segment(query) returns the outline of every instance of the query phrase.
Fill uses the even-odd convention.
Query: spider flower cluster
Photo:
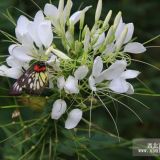
[[[90,106],[84,102],[91,97],[97,99],[96,94],[99,92],[103,93],[104,91],[113,92],[119,94],[123,93],[128,94],[134,94],[134,87],[126,80],[136,78],[140,73],[139,71],[128,69],[131,63],[131,59],[128,53],[135,54],[145,53],[146,49],[141,43],[133,42],[133,38],[134,27],[133,23],[124,23],[123,21],[121,12],[118,13],[114,19],[113,24],[109,23],[112,15],[111,9],[104,20],[100,20],[102,8],[102,0],[99,0],[95,14],[95,21],[92,27],[89,27],[85,22],[86,15],[91,6],[88,6],[83,9],[71,14],[72,5],[72,1],[68,0],[66,4],[64,4],[64,0],[60,0],[58,7],[52,4],[46,4],[43,11],[38,11],[33,19],[29,19],[23,15],[18,18],[16,29],[15,27],[16,42],[9,46],[9,57],[6,59],[7,65],[0,65],[0,75],[16,79],[18,79],[23,73],[22,67],[27,70],[29,68],[32,61],[42,61],[46,64],[49,83],[49,87],[54,93],[53,106],[51,110],[51,118],[56,120],[60,119],[62,115],[68,113],[68,117],[65,122],[65,128],[70,129],[75,128],[81,119],[82,119],[84,106],[90,108]],[[60,43],[56,43],[58,40]]]

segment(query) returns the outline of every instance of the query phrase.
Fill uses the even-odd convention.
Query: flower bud
[[[99,0],[97,6],[95,17],[95,21],[96,23],[99,19],[101,15],[102,7],[102,0]]]
[[[54,102],[51,114],[51,118],[54,119],[58,120],[56,119],[58,119],[65,113],[67,105],[65,101],[61,99],[59,99]]]
[[[112,10],[110,10],[107,15],[104,21],[103,26],[104,27],[106,27],[108,24],[112,15]]]
[[[114,21],[113,28],[115,31],[122,17],[122,13],[120,11],[116,16]]]

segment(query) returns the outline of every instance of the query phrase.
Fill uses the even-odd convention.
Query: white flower
[[[114,63],[108,68],[106,70],[102,71],[103,69],[103,62],[100,56],[99,56],[97,57],[96,57],[93,64],[92,73],[90,77],[89,78],[89,85],[91,90],[93,91],[97,91],[96,83],[97,84],[98,84],[104,81],[108,81],[109,82],[108,86],[106,82],[106,84],[108,87],[108,88],[117,93],[125,93],[130,94],[134,93],[134,91],[133,87],[130,83],[126,82],[126,79],[130,79],[135,78],[141,73],[139,71],[131,70],[126,70],[127,65],[126,61],[122,60],[118,60]],[[100,89],[99,87],[98,89]]]
[[[58,119],[65,113],[67,105],[65,101],[61,99],[59,99],[54,102],[51,114],[51,118],[54,119],[58,120],[56,119]]]
[[[67,119],[65,123],[65,128],[68,129],[72,129],[76,127],[82,118],[82,110],[78,109],[73,109],[69,114]]]
[[[132,85],[130,83],[126,82],[126,79],[132,79],[137,77],[140,73],[139,71],[131,70],[126,70],[127,65],[126,61],[122,60],[117,60],[116,62],[112,64],[109,68],[102,72],[100,76],[99,77],[100,80],[106,80],[110,81],[108,88],[117,93],[126,93],[130,94],[134,93],[134,91]]]
[[[79,93],[78,82],[78,81],[75,77],[71,76],[69,76],[66,81],[64,87],[65,91],[70,94],[76,93],[75,94]]]
[[[51,55],[46,55],[44,54],[45,52],[51,44],[53,40],[53,35],[51,26],[51,22],[49,20],[45,20],[44,16],[42,12],[43,11],[38,11],[35,16],[34,21],[29,21],[26,17],[22,16],[19,18],[17,23],[16,30],[16,34],[18,41],[22,44],[14,45],[16,44],[12,45],[11,44],[12,50],[10,50],[10,54],[21,61],[26,62],[28,62],[32,60],[33,59],[41,60],[46,59],[48,60],[49,59]]]

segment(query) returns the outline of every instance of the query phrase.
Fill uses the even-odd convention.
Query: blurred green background
[[[134,36],[138,37],[138,41],[142,43],[160,34],[160,0],[103,0],[103,8],[102,17],[103,19],[111,8],[113,11],[112,21],[117,12],[121,10],[123,14],[123,18],[125,22],[133,22],[135,25],[135,32]],[[142,96],[132,96],[143,102],[150,107],[150,111],[146,109],[139,104],[126,98],[122,101],[132,106],[144,121],[144,124],[140,123],[132,113],[120,105],[118,108],[118,115],[117,122],[120,134],[120,136],[130,141],[135,138],[150,137],[156,138],[160,138],[160,97]],[[29,0],[0,0],[0,29],[13,35],[14,35],[14,25],[9,22],[3,15],[6,11],[7,8],[15,20],[19,17],[22,13],[15,8],[17,8],[28,14],[32,16],[37,12],[38,8],[34,3]],[[132,157],[132,151],[125,146],[111,146],[113,147],[108,147],[98,150],[95,149],[94,153],[98,155],[100,159],[104,160],[108,159],[111,160],[124,159],[122,160],[142,159],[146,159],[146,160],[159,158],[137,157]],[[156,93],[160,93],[160,72],[154,69],[149,66],[139,63],[133,63],[133,67],[143,73],[138,77],[152,90]],[[131,57],[143,61],[145,61],[160,68],[160,48],[156,47],[149,47],[146,53],[141,55]],[[88,5],[94,6],[87,12],[86,22],[90,27],[93,23],[97,0],[73,0],[74,5],[72,10],[74,11],[80,8],[83,8]],[[94,123],[111,132],[116,134],[113,124],[108,115],[102,110],[96,110],[100,116],[96,116],[93,111],[93,119]],[[6,98],[1,97],[1,95],[7,95],[7,93],[9,86],[6,78],[0,77],[0,106],[13,104],[13,100],[9,100]],[[0,124],[2,124],[11,121],[11,112],[4,109],[0,109]],[[0,37],[0,55],[8,54],[8,47],[10,43],[2,41],[6,38],[1,34]],[[160,38],[146,45],[147,46],[160,46]],[[47,0],[35,0],[39,7],[43,8]],[[144,86],[136,81],[135,81],[134,86],[141,87]],[[59,2],[57,1],[52,0],[53,4],[57,4]],[[73,157],[69,157],[68,160],[74,159]],[[1,57],[1,63],[5,60]],[[3,149],[3,144],[0,148]],[[1,151],[0,155],[4,154]],[[105,140],[107,144],[108,139]],[[99,144],[94,143],[95,146]],[[2,131],[0,134],[2,137]],[[113,109],[113,113],[115,112]]]

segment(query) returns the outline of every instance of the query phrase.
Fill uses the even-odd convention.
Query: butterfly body
[[[48,79],[47,68],[44,62],[35,62],[30,68],[24,72],[22,76],[15,82],[10,91],[10,94],[13,95],[19,95],[23,93],[24,90],[27,93],[32,94],[39,95],[43,92],[44,88],[48,86]]]

